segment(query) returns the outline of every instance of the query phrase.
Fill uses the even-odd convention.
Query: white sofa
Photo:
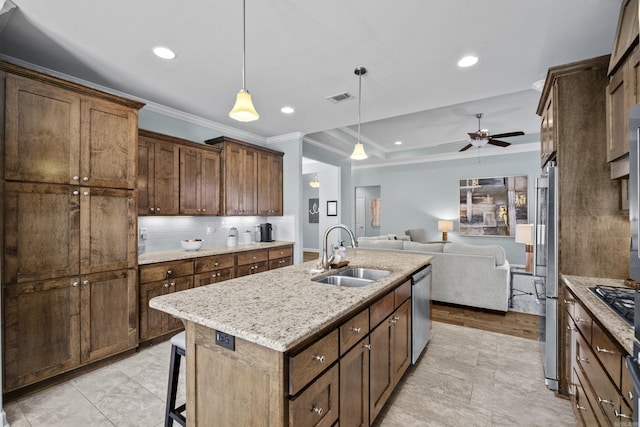
[[[457,243],[420,243],[409,240],[409,236],[388,235],[372,237],[359,237],[358,242],[359,248],[366,249],[389,251],[405,251],[417,253],[423,253],[433,256],[432,299],[436,301],[499,311],[504,312],[508,311],[510,292],[510,270],[504,249],[500,246],[494,245],[477,246]]]

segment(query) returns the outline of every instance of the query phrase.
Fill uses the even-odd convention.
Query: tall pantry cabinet
[[[137,346],[137,292],[136,207],[137,115],[141,104],[6,63],[0,62],[0,130],[3,166],[2,196],[3,202],[3,248],[2,267],[4,392],[8,392],[108,356]]]

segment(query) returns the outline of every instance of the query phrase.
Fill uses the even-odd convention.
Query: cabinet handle
[[[322,416],[323,412],[324,412],[322,408],[321,407],[317,407],[313,406],[312,405],[311,412],[315,412],[318,416]]]
[[[606,348],[601,348],[598,346],[596,346],[596,348],[597,352],[602,353],[614,354],[618,354],[617,352],[610,350],[604,349]]]
[[[86,182],[90,179],[86,176],[84,178],[83,176],[83,181]]]
[[[580,356],[576,356],[576,361],[581,362],[583,362],[590,363],[588,359],[586,358],[581,358]]]
[[[88,285],[90,283],[89,280],[84,280],[83,283],[84,285]]]
[[[563,299],[564,304],[574,304],[575,302],[576,301]]]
[[[362,347],[370,351],[371,351],[371,344],[363,344]]]
[[[397,322],[397,321],[401,318],[397,316],[393,316],[390,320],[390,323],[396,324]]]
[[[73,193],[72,194],[76,196],[80,193],[77,191],[73,191]]]
[[[618,412],[617,409],[614,409],[614,411],[615,417],[619,418],[632,419],[632,416],[627,415],[621,412]]]
[[[217,267],[219,264],[218,262],[215,262],[214,265],[215,266]]]
[[[633,400],[633,393],[632,391],[628,391],[628,394],[629,400]]]
[[[77,287],[79,286],[79,282],[76,281],[72,283],[73,287]]]
[[[586,319],[582,319],[576,316],[576,323],[583,322],[587,322],[587,320]]]
[[[315,357],[314,355],[314,359],[318,361],[320,363],[324,363],[325,359],[325,357],[320,355],[316,355]]]
[[[576,328],[572,328],[572,327],[568,325],[567,328],[568,330],[572,331],[577,332],[577,329]]]
[[[598,403],[605,404],[607,404],[613,406],[615,405],[615,402],[611,400],[602,399],[602,398],[598,396],[597,399]]]
[[[351,326],[351,330],[356,334],[359,334],[361,332],[361,328],[359,327],[356,328],[352,327]]]
[[[581,406],[578,404],[576,404],[576,408],[579,410],[584,410],[582,411],[586,410],[586,408],[582,406]]]
[[[167,276],[172,274],[173,273],[171,269],[170,269],[168,270],[167,270],[166,274]]]
[[[76,181],[80,180],[79,179],[79,176],[73,176],[73,180]]]

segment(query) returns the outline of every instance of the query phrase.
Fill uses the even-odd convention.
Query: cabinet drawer
[[[577,416],[582,418],[583,423],[579,425],[588,426],[586,427],[593,426],[606,425],[606,422],[602,413],[597,407],[591,405],[598,405],[592,402],[595,398],[592,391],[589,387],[589,385],[585,380],[582,371],[579,369],[574,369],[573,374],[576,379],[575,390],[575,412]]]
[[[597,359],[595,355],[582,337],[577,336],[577,354],[576,361],[578,365],[578,369],[582,369],[586,378],[590,384],[595,398],[592,402],[594,408],[599,406],[608,419],[611,425],[615,425],[617,418],[614,412],[620,408],[620,396],[616,388],[607,375]],[[583,383],[584,388],[589,388],[587,384]]]
[[[292,265],[292,259],[291,257],[287,257],[285,258],[277,259],[273,259],[269,261],[269,269],[271,270],[287,266]]]
[[[575,312],[574,308],[576,304],[575,298],[574,296],[565,286],[564,299],[563,297],[562,303],[564,307],[564,308],[571,317],[572,319],[575,318]]]
[[[381,299],[370,306],[370,327],[373,328],[376,326],[393,312],[395,307],[394,304],[394,292],[391,292],[385,296]]]
[[[216,256],[199,258],[194,261],[195,267],[195,273],[199,273],[218,270],[219,269],[234,267],[234,255],[222,255],[220,256]]]
[[[268,255],[269,259],[271,260],[280,258],[291,257],[292,255],[292,248],[290,247],[285,247],[283,248],[278,248],[270,249]]]
[[[338,328],[305,349],[300,353],[289,358],[290,370],[289,393],[294,396],[313,379],[338,359],[338,344],[339,339]]]
[[[194,286],[197,287],[220,282],[234,278],[234,270],[235,269],[231,268],[224,269],[208,272],[197,274],[195,276],[195,282]]]
[[[580,303],[576,302],[574,305],[574,316],[573,318],[576,325],[585,338],[588,344],[591,344],[591,339],[592,319],[590,315],[586,310]]]
[[[633,389],[630,374],[628,369],[625,363],[622,363],[621,376],[621,394],[627,405],[633,407]]]
[[[300,426],[305,426],[332,427],[337,420],[339,415],[339,375],[338,364],[335,364],[332,368],[314,382],[299,396],[291,401],[289,405],[289,424],[291,427]]]
[[[369,309],[365,309],[357,315],[344,323],[339,327],[340,335],[340,355],[344,355],[349,349],[369,333]]]
[[[398,308],[402,303],[411,297],[411,280],[407,280],[407,281],[394,290],[394,308]]]
[[[592,349],[601,362],[607,372],[610,376],[617,388],[621,388],[621,378],[622,354],[619,348],[604,332],[597,322],[593,322],[592,329],[592,341],[591,345]]]
[[[258,262],[267,261],[268,259],[268,250],[261,250],[259,251],[252,251],[245,253],[241,253],[237,255],[237,266],[244,265]]]
[[[236,277],[240,277],[267,271],[268,267],[268,261],[262,261],[244,265],[241,265],[236,268]]]
[[[173,278],[194,274],[193,261],[189,260],[190,261],[177,261],[140,267],[140,283],[145,283],[162,280],[172,277]]]

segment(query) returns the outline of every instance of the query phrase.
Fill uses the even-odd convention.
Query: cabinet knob
[[[221,277],[221,273],[217,273],[216,277]]]
[[[390,323],[396,324],[397,322],[400,318],[398,316],[394,316],[390,319]]]
[[[218,262],[215,262],[214,265],[215,266],[217,267],[219,264]]]
[[[89,192],[88,191],[84,191],[83,194],[84,196],[88,196],[89,194]]]
[[[164,286],[166,288],[170,287],[169,286],[169,283],[165,283]]]
[[[564,304],[573,304],[576,302],[572,300],[567,300],[565,299],[563,300]]]
[[[206,212],[206,209],[202,209],[202,212]]]
[[[171,269],[170,269],[168,270],[167,270],[166,274],[169,275],[171,275],[173,273]]]
[[[172,287],[176,286],[175,285],[175,282],[171,282],[170,285]]]
[[[80,180],[79,179],[79,176],[73,176],[73,180],[76,181]]]
[[[320,363],[324,363],[325,359],[325,357],[321,355],[317,355],[313,357],[315,358],[314,359],[318,361]]]
[[[90,283],[89,280],[84,280],[83,283],[84,285],[88,285]]]
[[[632,391],[628,391],[628,396],[630,401],[634,400],[633,399],[633,393]]]
[[[315,412],[318,416],[322,416],[323,412],[324,412],[322,408],[321,407],[317,407],[313,406],[311,409],[311,412]]]
[[[150,207],[149,210],[150,212],[154,212],[155,209],[152,207]]]
[[[80,193],[77,191],[73,191],[73,193],[72,194],[76,196]]]
[[[355,334],[359,334],[361,332],[361,328],[359,327],[356,328],[352,327],[351,329]]]
[[[84,178],[83,176],[83,181],[86,182],[90,179],[86,176]]]
[[[197,208],[197,212],[201,212],[201,209],[199,208]]]
[[[156,207],[156,212],[159,212],[160,210],[160,208],[158,207]]]
[[[370,351],[371,351],[371,345],[369,344],[363,344],[362,347]]]
[[[77,287],[79,286],[79,282],[75,281],[72,283],[73,287]]]

